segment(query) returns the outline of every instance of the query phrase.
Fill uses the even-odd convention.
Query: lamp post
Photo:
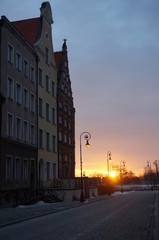
[[[113,160],[111,158],[111,151],[108,151],[107,154],[107,164],[108,176],[109,178],[109,161]]]
[[[83,189],[83,181],[82,166],[82,162],[83,164],[82,159],[82,137],[84,134],[84,138],[86,141],[86,147],[89,147],[90,146],[89,141],[91,137],[91,134],[88,132],[82,132],[80,136],[80,162],[81,176],[81,189],[80,202],[84,202],[85,200]]]
[[[147,161],[147,178],[148,182],[147,180],[147,185],[150,185],[151,180],[150,182],[151,170],[151,161]]]
[[[121,188],[121,192],[123,192],[122,183],[122,171],[125,170],[125,163],[127,163],[123,160],[121,161],[120,162],[120,178]]]

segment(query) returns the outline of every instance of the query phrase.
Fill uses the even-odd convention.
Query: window
[[[23,140],[26,142],[28,142],[29,138],[29,131],[28,127],[29,129],[28,122],[26,121],[24,121],[23,130]]]
[[[69,137],[69,145],[71,145],[71,137]]]
[[[59,105],[59,106],[62,110],[63,104],[60,100]]]
[[[50,92],[50,82],[49,77],[50,76],[46,75],[46,91],[49,92]]]
[[[64,124],[65,127],[67,127],[67,119],[65,119]]]
[[[16,102],[20,104],[21,104],[21,99],[22,95],[21,91],[22,93],[22,88],[20,84],[18,83],[16,83]]]
[[[50,56],[49,57],[50,53],[49,55],[49,50],[46,46],[45,48],[45,55],[46,59],[45,59],[47,64],[51,63],[50,62],[49,58]]]
[[[71,122],[69,122],[69,130],[71,130]]]
[[[40,97],[39,99],[39,116],[42,117],[43,117],[43,101]]]
[[[30,142],[33,146],[35,143],[35,126],[32,124],[31,123],[30,130]]]
[[[9,113],[8,112],[7,119],[7,134],[9,137],[13,137],[13,115]]]
[[[56,97],[56,90],[55,83],[56,82],[52,81],[52,96],[55,97]]]
[[[62,117],[63,116],[59,115],[59,124],[62,124]]]
[[[51,166],[50,162],[47,162],[47,179],[48,181],[51,177],[51,169],[50,164]]]
[[[32,112],[35,112],[35,95],[32,93],[31,92],[30,99],[30,108]]]
[[[64,84],[62,82],[61,88],[63,92],[64,90]]]
[[[50,133],[46,132],[46,147],[47,151],[50,151]]]
[[[53,146],[53,151],[55,154],[57,150],[56,147],[56,136],[54,135],[52,136]]]
[[[16,119],[16,137],[19,141],[20,140],[22,135],[21,124],[21,120],[18,116]]]
[[[62,141],[62,133],[63,132],[59,131],[59,141]]]
[[[53,163],[53,179],[56,179],[57,178],[56,173],[56,163]]]
[[[52,108],[52,124],[56,125],[56,109],[54,108]]]
[[[67,112],[67,106],[65,104],[64,109],[64,111]]]
[[[39,129],[39,148],[43,149],[41,148],[45,147],[43,145],[43,130],[41,129]]]
[[[8,61],[12,64],[14,64],[14,49],[12,45],[8,44]]]
[[[29,93],[27,89],[25,87],[24,90],[24,108],[28,108],[29,106]]]
[[[48,103],[46,103],[46,120],[49,121],[50,121],[50,107]]]
[[[22,68],[22,60],[21,53],[20,55],[17,51],[16,56],[16,67],[20,72]]]
[[[24,73],[25,77],[29,78],[28,77],[29,75],[29,65],[27,60],[24,60]]]
[[[71,110],[69,108],[69,114],[71,117]]]
[[[43,86],[43,72],[41,68],[39,68],[39,85]]]
[[[12,160],[13,162],[12,156],[7,156],[6,159],[6,181],[11,180],[12,180]]]
[[[35,70],[33,66],[31,66],[30,71],[30,78],[33,83],[35,80]]]
[[[23,180],[28,180],[28,160],[26,159],[24,159],[23,164]]]
[[[67,143],[67,136],[68,135],[64,134],[64,142]]]
[[[12,100],[14,99],[14,80],[12,78],[8,77],[7,93],[9,99]]]
[[[21,178],[21,159],[16,157],[15,160],[15,180],[20,180]]]
[[[65,80],[66,75],[64,71],[63,74],[63,79]]]

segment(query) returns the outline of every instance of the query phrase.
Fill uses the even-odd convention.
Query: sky
[[[107,171],[107,153],[111,150],[112,158],[111,165],[120,165],[121,161],[125,161],[127,170],[132,171],[137,174],[142,174],[149,160],[153,169],[153,162],[159,159],[159,46],[158,42],[159,36],[159,0],[102,0],[98,1],[94,0],[52,0],[50,1],[54,23],[52,27],[53,41],[53,45],[54,51],[60,51],[63,43],[63,39],[67,39],[70,76],[76,113],[75,119],[76,125],[75,129],[76,139],[76,175],[79,175],[80,163],[80,135],[81,135],[83,170],[86,175],[91,175],[95,172]],[[32,18],[40,16],[40,6],[43,1],[37,0],[28,0],[23,2],[20,0],[1,0],[0,16],[4,15],[11,21]],[[85,141],[83,133],[84,131],[91,133],[90,145],[89,149],[85,148]]]

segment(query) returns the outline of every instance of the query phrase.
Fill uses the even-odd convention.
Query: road
[[[83,203],[78,207],[69,209],[38,218],[32,219],[19,223],[0,228],[0,239],[3,240],[62,240],[112,240],[152,240],[153,224],[153,216],[155,204],[156,193],[151,191],[147,192],[130,192],[121,194],[113,195],[109,198],[91,203],[92,204]]]

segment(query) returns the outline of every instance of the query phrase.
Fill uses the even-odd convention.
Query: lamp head
[[[85,144],[88,149],[90,146],[89,141],[87,138],[86,144]]]
[[[109,153],[109,160],[113,160],[111,158],[111,153]]]

